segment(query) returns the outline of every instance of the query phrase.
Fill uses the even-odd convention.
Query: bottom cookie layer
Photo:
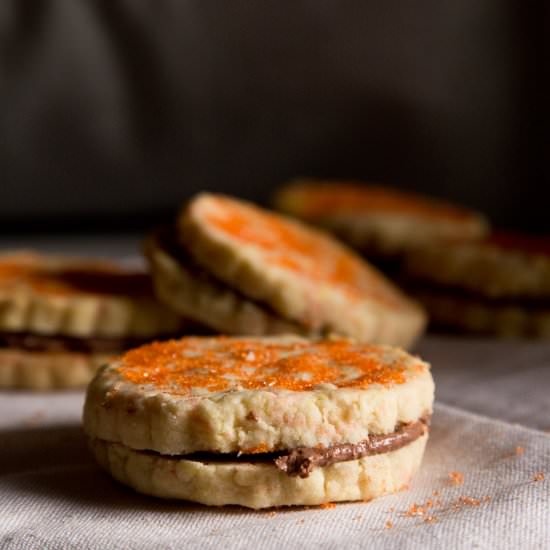
[[[431,323],[438,327],[476,333],[494,334],[505,337],[517,337],[524,336],[545,339],[550,338],[550,308],[538,308],[526,306],[520,303],[516,304],[508,303],[502,304],[497,301],[483,300],[461,295],[455,295],[450,291],[435,289],[424,289],[415,291],[415,296],[425,307],[429,313]]]
[[[3,348],[0,352],[0,388],[43,390],[71,388],[84,386],[90,381],[98,368],[109,360],[110,355],[102,354],[92,354],[72,352],[40,352]]]
[[[428,437],[427,433],[411,443],[395,451],[331,465],[313,470],[307,478],[291,477],[270,463],[204,462],[134,450],[120,444],[95,439],[90,444],[98,462],[119,481],[142,493],[162,498],[181,499],[214,506],[239,505],[255,509],[295,505],[317,505],[329,502],[368,500],[400,490],[407,486],[420,465]]]

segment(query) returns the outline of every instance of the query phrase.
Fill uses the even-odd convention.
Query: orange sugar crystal
[[[464,476],[461,472],[457,471],[452,471],[448,473],[448,475],[449,479],[452,484],[458,486],[463,484],[464,482]]]
[[[359,259],[356,255],[327,236],[288,220],[282,216],[224,197],[218,196],[211,199],[211,208],[205,209],[204,216],[206,221],[218,230],[247,245],[252,245],[259,249],[265,261],[298,273],[318,283],[326,283],[339,288],[351,299],[360,300],[370,297],[380,301],[391,307],[401,307],[405,304],[395,289],[381,278],[364,262]]]
[[[351,387],[364,388],[374,384],[391,385],[405,382],[405,365],[384,362],[382,349],[367,345],[355,344],[345,340],[337,340],[314,343],[304,342],[295,342],[287,344],[267,344],[252,340],[214,337],[210,338],[186,338],[159,343],[153,343],[127,352],[122,358],[118,370],[122,377],[133,383],[151,385],[164,390],[184,394],[198,388],[213,392],[234,389],[280,389],[298,391],[308,390],[320,384],[330,383],[338,387]],[[355,375],[350,378],[343,374],[342,365],[354,369]]]

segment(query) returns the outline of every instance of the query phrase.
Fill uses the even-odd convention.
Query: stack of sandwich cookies
[[[456,243],[452,246],[432,246],[409,256],[405,265],[411,291],[427,306],[434,324],[443,327],[474,332],[499,334],[505,336],[550,337],[550,240],[546,238],[507,233],[496,233],[485,239],[474,243]]]
[[[160,304],[154,296],[149,276],[142,272],[122,268],[112,263],[41,255],[26,252],[0,255],[0,387],[13,387],[37,389],[61,388],[83,385],[89,382],[98,366],[124,350],[161,337],[180,335],[183,324],[180,317]]]
[[[331,333],[352,337],[364,342],[374,342],[407,346],[422,332],[425,322],[424,312],[375,269],[328,235],[292,220],[241,201],[220,195],[202,194],[192,200],[182,212],[174,230],[158,234],[149,239],[146,250],[159,297],[180,313],[203,323],[223,333],[257,335],[291,333],[315,336]]]
[[[389,347],[360,344],[345,340],[326,340],[313,343],[295,336],[266,338],[191,338],[152,344],[133,350],[101,369],[88,388],[84,412],[84,428],[98,462],[118,480],[145,494],[194,501],[209,505],[235,504],[255,508],[292,505],[315,505],[333,501],[367,500],[405,488],[420,465],[428,435],[434,388],[428,365],[403,351]]]
[[[480,214],[442,201],[378,185],[370,185],[358,182],[336,181],[296,180],[283,187],[275,197],[274,202],[277,209],[308,222],[328,229],[352,246],[377,262],[400,259],[407,251],[441,241],[470,240],[478,239],[487,233],[488,223]]]

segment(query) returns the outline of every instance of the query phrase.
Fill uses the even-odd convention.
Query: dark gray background
[[[365,178],[448,197],[488,212],[499,225],[550,232],[547,110],[548,44],[544,0],[522,2],[509,0],[331,1],[93,0],[1,0],[0,13],[0,225],[6,233],[28,230],[140,229],[172,214],[183,199],[201,189],[217,190],[266,201],[275,185],[295,175]]]

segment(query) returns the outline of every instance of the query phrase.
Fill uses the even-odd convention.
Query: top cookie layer
[[[277,208],[294,216],[332,229],[355,246],[365,249],[371,248],[375,252],[397,253],[414,246],[441,239],[467,239],[478,238],[487,232],[487,222],[477,213],[442,201],[377,185],[369,185],[356,182],[338,182],[307,180],[297,180],[284,187],[275,197],[275,204]]]
[[[276,449],[290,449],[300,446],[361,441],[370,433],[390,433],[399,422],[410,422],[431,411],[433,396],[433,385],[428,365],[400,350],[386,347],[363,345],[344,340],[325,341],[314,343],[296,337],[252,338],[191,338],[149,345],[126,353],[121,359],[101,371],[89,387],[85,410],[85,429],[91,436],[123,443],[136,449],[151,449],[168,455],[198,451],[233,452],[263,452]]]
[[[203,194],[194,199],[183,212],[179,222],[181,238],[197,261],[215,275],[247,296],[268,305],[281,315],[305,324],[316,330],[332,331],[366,341],[406,345],[422,330],[424,323],[423,312],[379,273],[349,250],[328,236],[298,223],[240,201],[217,195]]]
[[[146,273],[122,268],[115,263],[43,255],[27,252],[0,255],[0,330],[85,337],[90,336],[107,336],[111,337],[142,336],[146,337],[175,332],[181,325],[180,318],[157,302],[153,295],[151,281]]]

